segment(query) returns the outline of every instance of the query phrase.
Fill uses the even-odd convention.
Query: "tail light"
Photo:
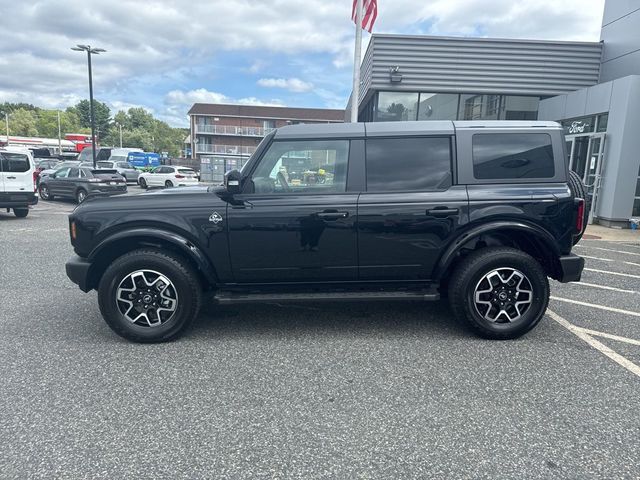
[[[176,179],[180,179],[185,178],[185,176],[180,174],[176,174],[175,177]]]
[[[34,194],[37,190],[37,180],[39,175],[39,171],[35,170],[34,171],[32,176],[33,178],[33,188]]]
[[[584,227],[585,203],[585,200],[580,198],[576,199],[577,202],[576,231],[581,233]]]

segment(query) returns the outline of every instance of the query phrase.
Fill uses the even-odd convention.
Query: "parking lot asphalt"
[[[501,342],[478,339],[454,322],[445,303],[376,303],[225,306],[206,308],[187,337],[169,344],[141,345],[125,342],[110,331],[99,314],[95,292],[84,294],[64,276],[64,263],[71,254],[66,215],[74,208],[71,202],[40,202],[25,220],[0,212],[0,478],[425,478],[640,478],[640,242],[582,241],[575,251],[588,259],[582,284],[552,284],[551,308],[540,326],[519,340]]]

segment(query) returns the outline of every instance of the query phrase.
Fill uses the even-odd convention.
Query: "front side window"
[[[58,178],[67,178],[70,168],[66,167],[68,168],[63,168],[55,172],[55,177]]]
[[[30,168],[30,164],[28,156],[23,154],[5,152],[0,153],[0,171],[9,172],[27,172]]]
[[[474,134],[472,142],[474,178],[479,179],[491,179],[495,180],[525,178],[551,178],[555,176],[554,158],[550,135],[539,133],[497,133],[495,134]]]
[[[367,191],[371,192],[424,191],[445,190],[452,185],[451,156],[451,145],[449,137],[405,137],[401,138],[390,138],[366,139],[366,167]]]
[[[346,191],[346,182],[349,147],[349,140],[328,140],[324,141],[280,141],[273,142],[260,161],[254,172],[248,185],[249,193],[265,194],[276,193],[340,193]]]

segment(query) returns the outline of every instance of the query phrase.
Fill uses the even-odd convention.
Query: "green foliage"
[[[184,139],[188,134],[188,129],[172,128],[167,123],[154,118],[151,113],[142,108],[131,108],[127,111],[118,111],[111,120],[108,105],[94,100],[97,133],[101,145],[120,147],[120,126],[122,126],[122,146],[142,148],[146,151],[159,152],[168,152],[169,156],[176,157],[181,155]],[[4,114],[9,113],[10,134],[18,136],[33,136],[58,138],[58,111],[42,109],[26,103],[0,103],[0,120],[4,120]],[[67,133],[90,133],[90,104],[88,100],[82,100],[76,105],[59,112],[62,137]],[[4,128],[0,128],[0,132],[4,133]]]
[[[110,118],[111,114],[109,107],[104,103],[94,99],[94,112],[96,128],[96,135],[100,138],[106,137],[109,133],[111,122]],[[90,104],[89,100],[82,100],[79,103],[72,107],[67,108],[66,112],[69,113],[76,114],[79,119],[80,127],[87,128],[91,127]]]

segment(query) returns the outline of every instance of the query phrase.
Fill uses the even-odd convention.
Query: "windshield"
[[[113,163],[109,161],[99,161],[98,163],[97,161],[97,166],[101,168],[113,168]]]
[[[119,168],[132,169],[133,169],[133,166],[126,162],[118,162],[117,165]]]

